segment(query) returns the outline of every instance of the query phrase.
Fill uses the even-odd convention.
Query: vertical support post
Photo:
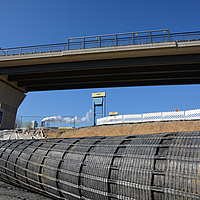
[[[101,46],[101,36],[99,36],[99,49]]]
[[[65,50],[65,47],[66,43],[64,43],[64,47],[63,50]]]
[[[22,48],[20,48],[19,56],[20,55],[21,55]]]
[[[1,109],[1,104],[0,106],[0,129],[1,131],[1,127],[3,115],[3,109]]]
[[[19,128],[21,128],[22,124],[23,120],[22,122],[22,117],[21,115],[21,120]]]
[[[115,46],[119,45],[118,44],[117,39],[117,33],[115,36]]]
[[[106,108],[105,101],[105,97],[103,97],[103,107],[102,105],[103,109],[102,107],[103,111],[102,114],[104,115],[101,117],[104,117],[106,116]]]
[[[167,30],[168,34],[168,40],[170,43],[170,37],[169,30]]]
[[[49,53],[50,51],[51,45],[49,43]]]
[[[8,47],[6,50],[6,57],[8,54]]]
[[[93,124],[95,127],[95,111],[94,98],[92,98],[92,110],[93,116],[92,114],[93,118]]]
[[[83,49],[85,49],[85,38],[83,38]]]
[[[67,50],[69,50],[69,40],[68,38],[67,46]]]
[[[132,33],[132,34],[133,46],[135,44],[134,37],[134,33]]]
[[[152,43],[152,33],[150,31],[150,43]]]

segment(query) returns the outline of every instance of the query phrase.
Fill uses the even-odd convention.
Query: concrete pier
[[[3,109],[4,111],[2,122],[2,129],[13,129],[14,127],[17,110],[17,109],[20,105],[26,96],[22,91],[18,90],[10,85],[7,84],[2,81],[0,81],[0,109]]]

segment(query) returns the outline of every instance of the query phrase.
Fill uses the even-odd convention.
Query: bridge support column
[[[1,81],[0,82],[0,109],[2,109],[4,110],[2,122],[2,129],[13,129],[14,127],[17,110],[19,106],[22,102],[26,96],[24,93],[5,83]]]

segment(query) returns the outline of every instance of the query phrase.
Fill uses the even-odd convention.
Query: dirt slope
[[[44,137],[47,138],[58,138],[75,137],[79,137],[100,136],[106,136],[127,135],[131,135],[146,134],[161,133],[170,132],[191,131],[200,131],[200,122],[199,120],[197,121],[178,121],[158,122],[130,124],[107,125],[99,126],[83,127],[83,128],[68,130],[44,130]]]

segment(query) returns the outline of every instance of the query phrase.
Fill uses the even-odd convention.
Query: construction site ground
[[[10,184],[0,181],[0,200],[17,200],[21,199],[26,200],[51,200],[51,198],[49,198],[40,194],[35,193],[30,191],[24,190],[26,189],[19,188]]]
[[[110,125],[94,126],[86,127],[75,129],[63,130],[53,129],[47,130],[43,130],[44,138],[59,138],[78,137],[101,136],[106,136],[129,135],[147,134],[164,133],[174,132],[191,131],[200,131],[200,123],[199,119],[194,121],[177,121],[155,122],[140,123],[130,124],[124,124]],[[51,198],[22,189],[16,187],[6,183],[0,181],[0,200],[15,200],[20,199],[35,200],[39,199],[46,200]]]
[[[160,133],[190,131],[200,131],[200,121],[198,120],[193,121],[189,120],[191,121],[176,121],[154,122],[138,123],[130,124],[124,124],[106,125],[94,126],[86,127],[75,129],[56,129],[44,130],[43,133],[45,138],[61,138],[76,137],[80,137],[101,136],[107,136],[128,135],[149,134],[151,134]]]

